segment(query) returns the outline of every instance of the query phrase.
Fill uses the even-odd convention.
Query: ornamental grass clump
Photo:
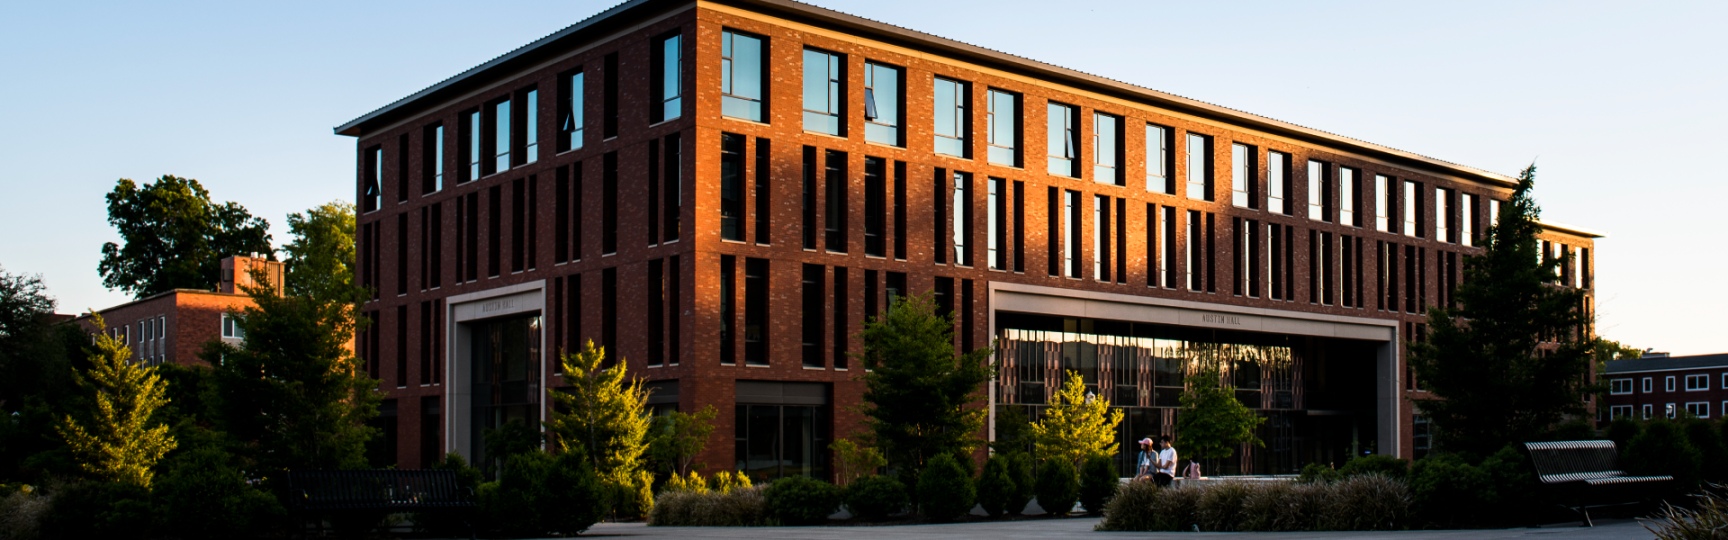
[[[763,493],[765,486],[735,488],[728,492],[709,491],[705,492],[685,491],[663,493],[652,509],[648,517],[648,526],[763,526],[768,524],[767,503]]]
[[[1223,481],[1207,487],[1200,497],[1196,513],[1201,529],[1209,531],[1224,531],[1247,530],[1240,529],[1243,516],[1243,504],[1251,492],[1250,486],[1240,482]],[[1262,488],[1256,484],[1255,488]]]
[[[1104,511],[1105,519],[1098,525],[1098,530],[1125,531],[1141,531],[1154,530],[1153,519],[1155,515],[1154,508],[1161,489],[1151,480],[1137,480],[1124,485],[1105,507]]]
[[[1403,482],[1376,473],[1349,477],[1328,486],[1331,490],[1328,509],[1320,522],[1327,530],[1395,530],[1403,527],[1410,513],[1411,499],[1410,491]]]
[[[1691,495],[1695,499],[1693,507],[1677,507],[1665,501],[1653,518],[1640,519],[1641,524],[1659,540],[1720,539],[1728,528],[1728,500],[1723,497],[1724,485],[1710,483],[1700,491]]]

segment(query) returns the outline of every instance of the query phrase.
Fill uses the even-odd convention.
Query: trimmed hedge
[[[1045,461],[1038,472],[1035,489],[1038,503],[1049,515],[1068,515],[1079,497],[1079,481],[1077,472],[1071,462],[1059,458]]]
[[[1095,529],[1105,531],[1230,531],[1396,530],[1407,525],[1411,501],[1409,488],[1401,481],[1376,474],[1368,474],[1328,483],[1246,482],[1212,481],[1176,488],[1159,488],[1151,481],[1135,481],[1124,487],[1107,507],[1104,519]]]
[[[871,475],[856,479],[846,487],[843,495],[846,507],[854,516],[867,521],[877,521],[904,512],[910,504],[910,498],[905,485],[892,477],[880,475]]]
[[[952,455],[942,454],[930,460],[919,478],[918,491],[921,512],[927,520],[938,522],[952,521],[970,512],[975,503],[977,494],[970,475],[965,468]]]
[[[841,501],[839,488],[827,482],[804,476],[791,476],[776,480],[769,485],[764,494],[770,516],[787,525],[807,525],[824,523],[839,508]]]
[[[977,479],[976,488],[979,503],[987,514],[992,517],[998,517],[1004,514],[1017,489],[1012,477],[1009,457],[1001,455],[990,456],[986,462],[982,472]]]
[[[1089,514],[1098,515],[1103,512],[1108,501],[1116,495],[1120,486],[1120,480],[1111,459],[1107,456],[1092,456],[1085,461],[1080,481],[1079,494],[1079,502]]]
[[[1036,480],[1033,471],[1033,460],[1028,452],[1014,452],[1009,456],[1010,476],[1014,483],[1015,489],[1011,497],[1006,502],[1004,509],[1009,515],[1021,515],[1027,505],[1034,498],[1034,488]]]

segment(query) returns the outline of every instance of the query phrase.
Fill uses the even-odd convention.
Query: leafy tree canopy
[[[104,243],[98,270],[106,287],[125,291],[139,298],[178,288],[211,290],[218,280],[221,258],[254,252],[269,255],[272,251],[267,222],[250,214],[245,208],[234,202],[215,204],[206,189],[196,180],[166,175],[154,182],[140,186],[130,179],[121,179],[107,196],[109,223],[119,231],[122,243]]]
[[[1105,400],[1088,395],[1082,376],[1077,371],[1065,370],[1065,380],[1040,420],[1031,424],[1030,428],[1038,455],[1044,459],[1062,459],[1079,466],[1085,460],[1094,456],[1110,456],[1116,453],[1118,445],[1115,441],[1117,429],[1123,418],[1123,410],[1111,408]]]
[[[1498,222],[1489,229],[1482,254],[1466,258],[1464,277],[1456,292],[1457,306],[1429,309],[1427,339],[1412,345],[1410,362],[1421,385],[1442,399],[1423,402],[1422,408],[1444,435],[1435,442],[1447,450],[1487,455],[1509,443],[1529,441],[1569,414],[1583,413],[1583,395],[1596,390],[1586,379],[1598,344],[1586,332],[1587,318],[1582,309],[1584,292],[1556,284],[1557,271],[1565,261],[1543,257],[1539,247],[1539,209],[1532,195],[1536,169],[1533,165],[1522,171],[1511,200],[1503,205]]]
[[[284,245],[285,261],[285,290],[288,295],[304,296],[332,303],[357,303],[367,295],[367,291],[355,284],[356,238],[356,217],[354,204],[336,200],[308,210],[304,213],[288,214],[287,221],[292,239]]]
[[[867,385],[861,408],[876,445],[884,451],[890,465],[900,469],[908,481],[915,481],[927,461],[939,455],[962,456],[980,444],[979,434],[986,420],[986,409],[967,406],[980,401],[982,387],[993,375],[987,364],[992,349],[986,348],[959,355],[955,349],[953,315],[937,315],[931,292],[899,300],[882,316],[867,323],[862,333],[864,352],[859,356],[867,370],[862,377]]]
[[[591,461],[602,478],[615,482],[631,479],[640,468],[643,455],[648,448],[648,436],[651,419],[645,412],[648,393],[639,381],[627,377],[627,362],[620,361],[608,366],[605,360],[605,350],[597,348],[590,339],[579,353],[560,355],[566,387],[547,389],[557,406],[546,426],[553,442],[562,451],[580,451]]]
[[[131,350],[109,331],[100,315],[91,313],[91,322],[101,330],[95,338],[96,353],[90,358],[91,367],[78,377],[79,386],[94,394],[93,409],[82,419],[67,414],[60,426],[60,432],[84,471],[104,480],[146,488],[150,488],[155,464],[176,447],[175,438],[169,434],[169,427],[153,419],[156,410],[166,404],[166,386],[153,369],[131,361]]]
[[[671,411],[653,418],[649,453],[655,461],[675,475],[689,473],[695,460],[706,447],[715,428],[714,423],[718,411],[710,405],[694,413]]]
[[[1265,444],[1254,433],[1255,429],[1266,420],[1235,398],[1235,387],[1225,383],[1219,369],[1207,367],[1188,377],[1186,389],[1179,399],[1180,409],[1177,418],[1175,446],[1179,449],[1180,456],[1196,459],[1226,458],[1233,455],[1237,446],[1244,443],[1260,446]]]

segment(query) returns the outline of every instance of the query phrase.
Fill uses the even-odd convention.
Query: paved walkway
[[[1595,528],[1582,528],[1575,525],[1556,525],[1540,528],[1434,531],[1253,533],[1190,533],[1094,532],[1098,517],[934,525],[807,527],[648,527],[640,523],[605,523],[597,525],[583,536],[629,538],[781,540],[796,539],[945,540],[965,538],[1020,539],[1069,539],[1110,540],[1124,538],[1204,539],[1263,539],[1298,540],[1344,538],[1360,540],[1379,539],[1406,540],[1451,540],[1568,539],[1597,540],[1654,538],[1640,524],[1632,520],[1597,519]]]

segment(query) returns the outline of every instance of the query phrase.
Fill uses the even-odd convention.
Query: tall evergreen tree
[[[1065,370],[1065,381],[1053,398],[1041,419],[1031,424],[1030,429],[1038,455],[1043,459],[1063,459],[1080,467],[1086,459],[1096,456],[1112,456],[1117,450],[1116,433],[1124,415],[1121,409],[1111,408],[1105,400],[1088,395],[1081,375],[1077,371]]]
[[[984,348],[961,354],[955,350],[953,315],[938,315],[930,292],[900,300],[882,316],[867,323],[862,333],[863,353],[859,355],[867,371],[862,377],[866,384],[862,407],[867,424],[891,465],[899,470],[907,485],[915,485],[926,463],[938,455],[962,456],[982,443],[979,437],[988,413],[983,407],[970,407],[981,400],[983,386],[993,375],[987,364],[992,349]]]
[[[640,468],[649,444],[648,434],[652,420],[645,410],[648,393],[639,380],[629,378],[625,360],[606,366],[604,349],[597,348],[590,339],[579,353],[560,355],[566,387],[548,390],[557,407],[547,424],[549,435],[560,451],[582,451],[604,479],[632,479]]]
[[[101,316],[92,313],[91,322],[100,330],[95,339],[96,352],[90,359],[91,367],[78,377],[79,385],[94,394],[93,409],[84,420],[66,416],[59,429],[83,470],[105,480],[146,488],[150,488],[155,464],[177,445],[167,426],[153,418],[155,411],[167,403],[165,384],[152,369],[131,361],[131,350],[108,330]]]
[[[1532,196],[1536,169],[1534,164],[1521,172],[1512,199],[1503,205],[1498,222],[1488,229],[1482,254],[1466,258],[1464,277],[1456,292],[1457,306],[1429,309],[1427,338],[1412,345],[1410,363],[1420,384],[1440,398],[1420,404],[1440,432],[1435,443],[1444,449],[1486,455],[1511,442],[1528,441],[1569,414],[1583,413],[1583,396],[1596,389],[1587,379],[1597,342],[1587,332],[1588,320],[1582,309],[1583,291],[1560,286],[1555,277],[1564,260],[1545,258],[1539,248],[1539,208]]]
[[[250,214],[245,208],[234,202],[215,204],[208,192],[197,180],[165,175],[153,182],[140,186],[130,179],[121,179],[107,196],[109,222],[121,236],[122,244],[104,243],[98,269],[107,288],[123,290],[139,298],[178,288],[212,290],[219,278],[221,258],[253,252],[272,253],[267,222]]]

